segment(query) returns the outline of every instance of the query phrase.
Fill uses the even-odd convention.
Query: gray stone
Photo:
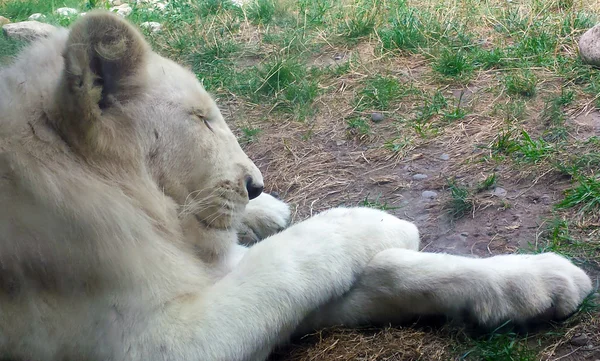
[[[579,41],[579,53],[581,58],[583,62],[595,66],[600,67],[600,24],[597,24],[582,35]]]
[[[571,344],[575,346],[584,346],[588,344],[589,340],[589,338],[587,334],[576,334],[570,341]]]
[[[375,112],[371,114],[371,120],[376,123],[380,122],[384,120],[384,115],[380,113]]]
[[[439,159],[446,161],[450,159],[450,156],[448,154],[444,153],[445,154],[440,155]]]
[[[55,10],[55,13],[61,16],[70,16],[78,14],[80,12],[76,9],[67,7],[62,7]]]
[[[114,6],[109,9],[111,12],[115,12],[119,15],[123,17],[127,17],[128,16],[132,13],[133,9],[130,5],[125,3],[117,6]]]
[[[432,199],[437,198],[438,195],[437,192],[433,191],[429,191],[427,190],[422,192],[422,196],[423,198]]]
[[[152,32],[157,32],[161,31],[162,27],[162,26],[160,23],[156,22],[144,22],[140,24],[140,27],[150,30]]]
[[[31,21],[42,20],[46,18],[46,16],[40,13],[34,13],[27,18]]]
[[[411,177],[415,180],[423,180],[427,178],[428,178],[428,176],[424,174],[416,174]]]
[[[36,21],[24,21],[22,22],[6,24],[2,28],[4,35],[10,38],[20,40],[24,40],[29,41],[38,38],[47,36],[56,29],[54,26]]]
[[[503,188],[499,187],[495,187],[492,192],[492,195],[502,198],[506,197],[507,193],[507,192],[508,191]]]
[[[7,18],[3,16],[0,16],[0,26],[4,26],[3,25],[11,23],[11,21]]]

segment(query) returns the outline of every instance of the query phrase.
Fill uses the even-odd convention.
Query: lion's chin
[[[194,216],[196,220],[199,224],[201,228],[205,229],[222,230],[230,230],[235,229],[238,222],[241,217],[241,212],[222,212],[218,212],[207,214],[195,214]]]

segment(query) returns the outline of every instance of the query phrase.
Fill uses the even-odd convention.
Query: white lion
[[[337,208],[285,229],[291,215],[286,204],[262,193],[263,181],[259,171],[243,152],[216,105],[191,72],[151,51],[137,30],[116,15],[93,11],[76,22],[69,31],[62,29],[26,48],[12,65],[0,71],[0,357],[15,360],[137,360],[142,361],[165,360],[264,360],[273,348],[295,333],[331,325],[397,322],[415,315],[439,314],[458,317],[467,314],[482,325],[495,325],[507,320],[525,322],[551,313],[557,319],[571,315],[593,288],[589,277],[566,259],[554,254],[496,256],[484,259],[418,252],[419,234],[414,225],[377,210],[362,208]],[[267,236],[250,249],[238,244],[236,232],[244,228],[252,242]]]

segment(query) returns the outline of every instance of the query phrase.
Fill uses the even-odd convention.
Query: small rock
[[[167,5],[166,3],[158,2],[157,2],[153,4],[155,10],[161,11],[165,10],[165,9]]]
[[[571,344],[577,346],[583,346],[587,345],[589,341],[589,336],[588,338],[587,334],[578,334],[580,335],[575,335],[570,341]]]
[[[499,187],[495,187],[491,193],[493,195],[502,198],[506,197],[507,193],[507,191],[503,188]]]
[[[580,37],[579,44],[579,54],[583,62],[595,66],[600,67],[600,24],[598,24],[593,27],[587,31]]]
[[[375,112],[371,114],[371,120],[376,123],[380,122],[384,120],[384,118],[383,114]]]
[[[344,140],[337,140],[336,143],[337,146],[340,146],[346,144],[346,141]]]
[[[416,174],[411,177],[415,180],[423,180],[427,178],[428,178],[428,176],[424,174]]]
[[[433,199],[437,198],[438,195],[437,192],[433,191],[423,191],[422,193],[422,197],[428,199]]]
[[[141,27],[149,30],[152,32],[157,32],[161,31],[162,27],[162,26],[160,23],[156,22],[144,22],[140,24]]]
[[[441,155],[440,154],[439,159],[446,161],[449,160],[450,156],[447,154],[445,153]]]
[[[0,16],[0,26],[1,26],[11,23],[11,21],[7,18],[3,16]]]
[[[114,6],[109,9],[111,12],[115,12],[119,15],[123,17],[125,17],[129,16],[132,12],[133,10],[130,5],[125,3],[117,6]]]
[[[46,16],[40,13],[35,13],[31,15],[30,15],[28,19],[29,20],[31,21],[42,20],[46,18]]]
[[[334,57],[334,60],[338,61],[342,59],[343,57],[342,55],[338,54],[337,53]]]
[[[79,13],[77,9],[66,7],[62,7],[55,10],[55,13],[61,16],[69,16],[74,15]]]
[[[3,32],[5,36],[13,39],[30,41],[34,39],[47,36],[56,29],[54,26],[47,24],[35,21],[22,21],[24,22],[13,23],[7,24],[2,27]]]
[[[121,0],[109,0],[108,3],[112,6],[118,6],[123,4]]]
[[[469,236],[469,232],[461,232],[460,235],[464,237],[468,237]]]

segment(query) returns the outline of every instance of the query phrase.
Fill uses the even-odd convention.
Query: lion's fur
[[[263,360],[274,346],[297,330],[338,323],[353,324],[399,320],[410,314],[444,313],[453,316],[466,310],[484,325],[510,319],[524,321],[554,306],[560,318],[573,311],[592,287],[588,276],[565,259],[555,255],[497,257],[481,260],[417,252],[419,237],[416,226],[379,211],[364,209],[336,209],[302,222],[247,249],[237,244],[237,230],[250,230],[252,242],[279,232],[289,221],[289,208],[266,194],[248,203],[247,182],[262,185],[262,175],[241,149],[212,98],[188,70],[152,52],[138,31],[124,20],[105,12],[90,12],[68,30],[62,29],[26,48],[12,65],[0,71],[0,357],[47,361],[71,359],[100,360]]]
[[[194,191],[217,186],[214,182],[222,182],[233,190],[239,172],[250,173],[261,183],[260,173],[240,149],[212,100],[187,70],[151,52],[139,33],[127,23],[101,13],[90,13],[69,31],[60,30],[23,51],[13,64],[0,72],[0,165],[0,297],[9,299],[15,315],[26,314],[31,309],[43,309],[63,298],[87,298],[90,303],[100,294],[110,294],[118,288],[138,297],[150,307],[158,307],[169,296],[193,285],[198,288],[207,283],[210,274],[196,257],[212,261],[235,244],[235,236],[225,228],[234,226],[226,221],[221,228],[206,228],[200,233],[191,207],[200,207],[188,197]],[[44,339],[40,334],[51,331],[27,318],[9,317],[2,304],[1,339],[10,335]],[[213,127],[224,144],[216,155],[216,143],[195,151],[199,136],[207,137],[209,132],[198,115],[214,121]],[[82,309],[57,310],[47,317],[80,322],[78,312],[87,313],[95,306],[88,304]],[[59,332],[67,340],[83,330],[66,327]],[[103,308],[95,310],[99,323],[112,310]],[[104,71],[103,88],[97,85],[98,71]],[[25,340],[8,339],[7,344],[30,344]],[[224,159],[237,162],[230,166],[220,166]],[[244,202],[240,200],[237,212],[243,211]],[[6,332],[5,327],[23,332]]]

